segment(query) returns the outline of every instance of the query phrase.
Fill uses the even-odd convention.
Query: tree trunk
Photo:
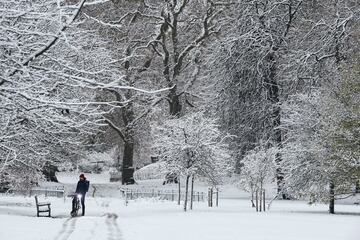
[[[256,211],[257,213],[259,209],[258,206],[258,188],[256,191],[256,200],[255,198],[256,204]]]
[[[189,181],[190,176],[188,175],[187,174],[186,179],[185,192],[184,207],[184,211],[187,211],[188,195],[188,191]]]
[[[124,148],[123,155],[122,178],[122,184],[134,184],[134,176],[133,178],[134,170],[133,164],[134,146],[134,130],[132,125],[135,117],[134,111],[134,107],[133,102],[128,102],[122,109],[122,119],[125,127],[124,134]],[[125,80],[130,86],[134,86],[134,80],[130,76],[130,61],[126,60],[124,63],[125,73]],[[133,91],[126,91],[124,94],[126,100],[132,99],[133,95]],[[126,49],[126,55],[131,57],[132,51],[129,43]],[[135,22],[135,19],[131,20]]]
[[[267,72],[264,77],[264,81],[268,94],[268,98],[273,106],[273,110],[271,114],[272,126],[272,138],[279,149],[282,147],[282,134],[280,129],[281,119],[281,113],[279,104],[280,102],[280,87],[276,79],[276,62],[275,55],[276,49],[274,49],[274,52],[270,53],[267,59],[269,64],[269,68]],[[275,160],[277,165],[276,171],[277,187],[278,194],[282,193],[282,198],[287,200],[287,197],[283,191],[284,179],[283,173],[280,165],[282,161],[282,157],[280,153],[278,153]]]
[[[251,194],[251,199],[252,207],[254,208],[255,207],[254,198],[254,192],[252,189]]]
[[[181,112],[182,108],[181,102],[180,100],[180,96],[178,95],[176,86],[172,89],[171,89],[168,95],[169,99],[169,105],[170,115],[175,116],[179,116]]]
[[[335,213],[334,209],[335,205],[335,187],[334,183],[331,182],[329,188],[330,188],[329,191],[329,196],[330,200],[329,205],[329,212],[330,214],[334,214]]]
[[[259,212],[262,212],[262,188],[260,188],[259,195]]]
[[[124,146],[123,155],[122,178],[122,183],[125,184],[134,184],[134,180],[133,176],[134,170],[133,163],[134,147],[135,149],[134,140],[134,130],[132,124],[134,120],[133,102],[129,102],[123,109],[122,107],[122,119],[125,127],[124,134]],[[126,99],[131,99],[132,95],[131,91],[129,91],[124,95],[126,95]]]
[[[133,164],[134,144],[133,139],[131,138],[125,141],[124,142],[123,158],[122,175],[122,184],[134,184],[134,179],[133,175],[134,171]]]
[[[191,192],[190,196],[191,194],[190,199],[190,210],[194,209],[193,208],[193,203],[194,189],[194,175],[192,176],[191,187]]]
[[[182,204],[181,203],[181,187],[180,178],[180,174],[178,177],[178,205]]]

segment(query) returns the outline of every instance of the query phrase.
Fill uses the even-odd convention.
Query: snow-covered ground
[[[0,195],[0,239],[19,240],[53,240],[89,239],[99,240],[103,239],[144,240],[230,240],[244,239],[249,240],[282,240],[360,240],[359,226],[360,222],[360,206],[354,205],[337,205],[336,209],[339,214],[331,215],[327,214],[327,206],[322,204],[309,206],[305,202],[297,201],[274,201],[270,211],[257,213],[251,208],[249,200],[239,199],[220,199],[220,207],[208,208],[204,202],[196,203],[193,211],[183,212],[181,207],[174,202],[161,201],[153,199],[142,199],[131,201],[125,207],[124,200],[117,198],[86,198],[87,212],[85,217],[68,218],[72,200],[65,198],[50,198],[46,199],[52,203],[52,212],[53,218],[35,218],[36,211],[33,197],[6,196]],[[45,200],[41,196],[39,200]]]
[[[328,206],[323,204],[310,205],[302,201],[273,201],[270,211],[257,213],[250,205],[248,194],[240,191],[231,185],[226,185],[221,187],[219,207],[208,208],[205,202],[195,202],[193,211],[183,212],[182,207],[173,202],[164,201],[156,199],[146,199],[130,200],[127,206],[121,196],[119,189],[119,183],[109,183],[107,174],[87,176],[97,191],[92,188],[86,199],[87,212],[85,217],[68,218],[71,207],[71,198],[56,198],[39,196],[39,201],[50,201],[52,209],[52,218],[37,218],[34,197],[28,197],[8,195],[0,195],[0,239],[15,240],[73,240],[77,239],[98,240],[218,240],[313,240],[360,240],[360,206],[352,204],[353,199],[345,204],[336,204],[337,215],[331,215],[327,214]],[[176,185],[162,185],[161,181],[141,181],[136,185],[128,186],[134,188],[152,188],[163,189],[176,188]],[[74,189],[78,174],[68,174],[64,173],[58,175],[61,184],[65,185],[66,192]],[[207,191],[206,183],[198,183],[195,191]],[[271,195],[271,186],[267,191]],[[43,186],[52,185],[46,182]]]

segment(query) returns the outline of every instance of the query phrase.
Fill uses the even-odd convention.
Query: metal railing
[[[43,195],[46,197],[65,197],[65,190],[64,186],[58,186],[56,187],[42,187],[44,188],[39,187],[35,187],[30,189],[30,193],[29,194],[30,196],[37,195]]]
[[[127,205],[128,201],[128,200],[132,200],[142,198],[156,198],[160,200],[177,201],[178,201],[179,197],[179,193],[178,190],[169,190],[147,189],[142,189],[124,188],[120,188],[120,191]],[[204,192],[197,192],[197,191],[193,193],[193,201],[203,202],[204,201],[206,196]],[[185,192],[181,191],[180,195],[180,199],[183,200],[185,199]],[[189,191],[188,196],[188,200],[190,200],[191,195]]]

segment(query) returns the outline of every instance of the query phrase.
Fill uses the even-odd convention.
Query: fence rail
[[[208,188],[208,198],[207,196],[208,201],[208,205],[209,207],[213,207],[213,201],[215,197],[215,206],[218,207],[219,201],[219,190],[218,188],[210,187],[212,188]]]
[[[34,188],[30,189],[30,196],[37,195],[45,195],[45,197],[64,197],[65,193],[65,191],[64,187],[57,187],[55,188]]]
[[[179,195],[179,194],[178,190],[168,190],[146,189],[136,189],[124,188],[120,188],[120,191],[122,195],[126,202],[126,204],[128,200],[132,200],[140,198],[157,198],[161,200],[176,201],[178,201]],[[193,201],[203,202],[204,201],[206,196],[204,192],[194,192],[193,195]],[[180,195],[180,199],[183,200],[185,199],[185,192],[181,191]],[[190,191],[188,195],[188,200],[190,200]]]
[[[58,186],[60,187],[35,187],[28,190],[12,189],[11,188],[8,192],[10,193],[27,195],[32,196],[39,195],[43,195],[46,197],[65,197],[65,188],[62,186]]]

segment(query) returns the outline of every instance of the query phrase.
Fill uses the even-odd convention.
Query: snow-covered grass
[[[186,213],[182,212],[175,206],[170,203],[155,203],[137,202],[129,205],[129,207],[122,212],[119,221],[121,226],[125,229],[124,233],[125,239],[131,239],[135,240],[146,239],[150,235],[152,239],[163,240],[167,239],[178,240],[195,240],[199,239],[214,240],[230,240],[243,239],[250,240],[254,239],[263,240],[268,239],[305,240],[332,240],[351,240],[360,239],[360,234],[357,229],[360,222],[360,218],[356,214],[350,215],[341,215],[331,216],[327,214],[327,205],[308,206],[303,202],[293,202],[281,201],[274,203],[270,212],[255,213],[254,209],[249,207],[249,202],[244,200],[221,200],[219,208],[208,208],[204,205],[197,204],[194,211]],[[353,206],[342,206],[338,209],[345,212],[356,212],[360,214],[360,208],[355,209]]]
[[[129,202],[129,206],[125,206],[124,201],[118,198],[86,198],[87,212],[86,217],[68,218],[72,200],[59,198],[47,198],[52,204],[52,212],[53,218],[37,218],[33,197],[6,196],[2,195],[0,199],[0,239],[22,240],[77,239],[94,239],[153,240],[235,240],[239,239],[252,240],[352,240],[360,240],[360,232],[358,228],[360,222],[360,206],[354,205],[337,205],[336,209],[339,214],[331,215],[327,214],[327,205],[319,204],[311,206],[301,201],[275,201],[272,205],[270,211],[258,213],[251,207],[249,200],[241,199],[220,199],[220,207],[208,208],[205,203],[195,203],[193,211],[183,212],[181,207],[174,202],[160,201],[152,199],[141,199]],[[45,200],[41,196],[39,200]]]
[[[119,190],[120,183],[109,183],[107,173],[87,175],[92,184],[96,187],[95,197],[91,197],[94,190],[92,186],[86,199],[87,212],[85,217],[69,218],[69,213],[71,209],[71,198],[46,198],[39,196],[39,201],[50,201],[52,209],[52,218],[37,218],[34,197],[29,197],[6,195],[0,195],[0,239],[23,240],[56,240],[89,239],[100,240],[104,239],[123,240],[234,240],[242,239],[251,240],[360,240],[360,233],[358,227],[360,223],[360,206],[352,204],[358,197],[336,205],[337,215],[328,215],[328,206],[324,204],[309,205],[303,201],[273,201],[270,211],[258,213],[251,207],[248,193],[241,191],[229,184],[220,187],[220,207],[208,208],[205,202],[194,202],[194,211],[183,212],[181,207],[174,202],[146,199],[130,200],[126,207]],[[140,181],[135,185],[127,187],[140,188],[176,189],[177,185],[173,184],[162,185],[162,181],[150,180],[152,181]],[[75,173],[59,173],[58,177],[61,183],[65,185],[66,191],[72,191],[78,179]],[[207,183],[197,182],[195,191],[207,191]],[[269,184],[267,188],[269,202],[275,188]]]

